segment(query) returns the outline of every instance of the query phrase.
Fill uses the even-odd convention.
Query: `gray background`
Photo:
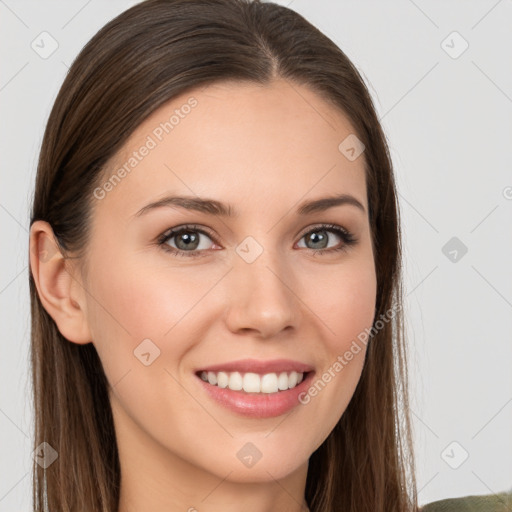
[[[399,0],[380,2],[290,0],[277,2],[295,9],[335,41],[361,71],[373,97],[389,141],[397,177],[404,231],[406,307],[419,496],[420,504],[445,497],[501,492],[512,487],[512,269],[512,156],[512,0],[449,1]],[[47,116],[67,69],[83,45],[109,20],[136,1],[30,1],[0,0],[0,105],[2,121],[0,127],[1,170],[0,205],[1,247],[0,312],[3,329],[0,363],[0,511],[30,511],[32,416],[28,367],[29,346],[28,249],[29,210],[38,153]],[[56,52],[44,59],[30,46],[44,30],[59,43]]]

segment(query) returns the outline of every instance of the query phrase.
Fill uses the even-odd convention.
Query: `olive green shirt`
[[[430,503],[421,508],[421,512],[512,512],[512,490],[509,492],[489,495],[477,496],[470,496],[458,498],[446,499]]]

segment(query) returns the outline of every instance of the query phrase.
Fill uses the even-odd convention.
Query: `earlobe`
[[[44,308],[53,319],[62,335],[71,342],[85,344],[91,342],[90,330],[87,324],[85,294],[79,275],[74,275],[69,260],[65,259],[56,241],[50,224],[44,221],[35,221],[32,225],[30,231],[30,264],[31,270],[40,300]]]

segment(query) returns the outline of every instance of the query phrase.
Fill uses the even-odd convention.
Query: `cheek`
[[[355,261],[338,267],[331,267],[324,275],[313,274],[305,281],[304,294],[305,300],[323,326],[323,330],[326,334],[324,339],[331,357],[344,352],[358,335],[371,327],[375,315],[376,295],[376,277],[372,259]]]
[[[131,339],[134,344],[145,338],[154,338],[162,341],[166,335],[172,337],[171,331],[198,304],[202,297],[211,286],[212,279],[204,281],[190,278],[190,272],[181,272],[175,268],[153,267],[144,264],[143,259],[130,261],[125,257],[117,264],[103,267],[94,275],[94,282],[91,287],[97,300],[92,303],[93,308],[99,311],[99,317],[96,317],[97,333],[100,337],[105,329],[112,329],[117,332],[120,338]],[[98,307],[94,302],[100,303],[102,307]]]
[[[331,311],[331,320],[332,329],[336,334],[330,338],[331,342],[329,349],[331,356],[329,363],[330,373],[337,375],[343,373],[343,385],[337,386],[339,392],[348,399],[354,390],[359,380],[364,361],[366,350],[366,333],[370,330],[374,320],[376,300],[376,278],[373,267],[369,265],[359,265],[351,272],[344,274],[338,288],[343,291],[338,294],[337,302],[333,296],[333,302],[337,303],[337,308]],[[334,378],[332,380],[342,380]]]
[[[167,366],[170,370],[187,349],[187,337],[176,335],[191,309],[201,296],[201,290],[188,285],[184,274],[162,270],[158,272],[148,266],[121,256],[117,258],[112,255],[109,259],[113,262],[95,266],[89,282],[88,320],[91,328],[93,342],[97,350],[109,381],[113,384],[129,371],[136,373],[147,368],[142,360],[150,361],[151,369],[161,371]],[[168,350],[171,343],[173,350]]]

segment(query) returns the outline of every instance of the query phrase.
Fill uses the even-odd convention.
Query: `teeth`
[[[241,390],[243,387],[243,382],[241,374],[238,372],[234,372],[229,375],[228,388],[234,390]]]
[[[261,383],[259,375],[252,373],[246,373],[243,377],[243,390],[246,392],[250,392],[259,393],[261,390]]]
[[[228,386],[229,380],[229,376],[227,373],[223,372],[219,372],[217,375],[217,385],[222,388],[226,388]]]
[[[266,393],[274,393],[278,392],[278,378],[275,372],[274,373],[266,374],[261,377],[261,392]]]
[[[278,381],[278,389],[281,390],[287,390],[288,388],[288,377],[287,373],[283,372],[279,374]]]
[[[242,390],[248,393],[274,393],[294,388],[303,380],[304,374],[293,371],[292,372],[270,373],[262,375],[250,372],[243,374],[239,372],[208,372],[202,371],[201,376],[202,380],[212,385],[237,391]]]

